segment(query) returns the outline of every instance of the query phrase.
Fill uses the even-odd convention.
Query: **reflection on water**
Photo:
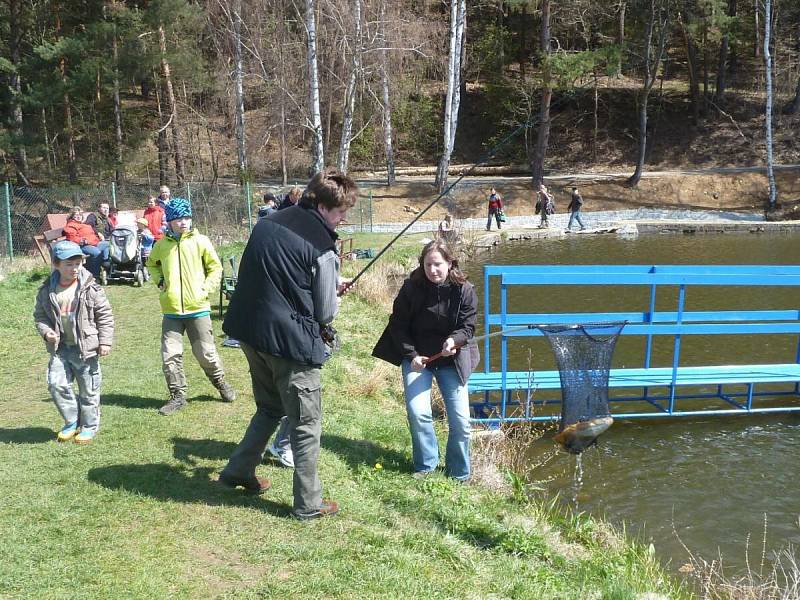
[[[530,473],[530,479],[541,484],[547,497],[557,496],[577,509],[601,516],[655,545],[658,553],[676,569],[689,558],[685,548],[711,561],[721,554],[731,573],[747,566],[746,551],[749,542],[750,565],[759,565],[766,517],[766,545],[768,553],[800,542],[800,479],[795,475],[800,449],[800,415],[686,418],[639,421],[616,420],[597,445],[578,457],[560,452]],[[798,240],[789,235],[726,235],[718,236],[649,236],[631,240],[602,236],[508,244],[483,257],[485,264],[797,264],[800,260]],[[798,336],[684,336],[680,364],[717,364],[751,362],[794,362],[797,352]],[[510,297],[510,312],[646,310],[649,290],[592,288],[552,288]],[[800,308],[799,291],[786,288],[689,288],[687,309]],[[542,339],[528,340],[511,346],[510,369],[554,369],[552,353]],[[620,339],[612,366],[641,366],[645,342],[631,335]],[[665,336],[654,344],[653,366],[671,365],[672,339]],[[549,436],[531,447],[531,463],[553,450],[553,443]],[[657,310],[673,310],[676,292],[666,288],[657,299]],[[470,275],[482,299],[482,262],[469,265]],[[499,344],[492,345],[492,369],[499,368]]]

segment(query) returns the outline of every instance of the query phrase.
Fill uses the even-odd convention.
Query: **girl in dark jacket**
[[[374,356],[401,366],[409,425],[411,432],[415,476],[422,477],[434,471],[439,462],[438,444],[433,425],[431,405],[431,384],[435,376],[443,397],[447,413],[449,429],[446,451],[446,474],[462,482],[470,477],[470,431],[467,380],[479,361],[477,347],[470,341],[473,336],[477,312],[477,301],[474,288],[459,269],[457,261],[443,241],[436,239],[425,246],[419,259],[419,266],[404,283],[395,300],[389,323],[373,351]],[[441,357],[428,361],[439,352]]]

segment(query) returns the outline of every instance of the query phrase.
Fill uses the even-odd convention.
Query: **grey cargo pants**
[[[321,432],[321,369],[258,351],[243,342],[241,347],[249,363],[256,410],[243,437],[223,471],[224,475],[234,478],[250,479],[255,476],[256,467],[261,463],[269,439],[277,427],[282,416],[287,415],[289,423],[289,436],[294,458],[293,493],[293,510],[295,514],[313,513],[322,505],[322,492],[317,470]]]

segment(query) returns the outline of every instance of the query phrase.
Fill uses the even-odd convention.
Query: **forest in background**
[[[326,163],[345,169],[385,170],[390,178],[395,166],[438,165],[437,184],[444,186],[450,162],[475,162],[516,129],[520,134],[491,154],[491,164],[521,164],[530,169],[535,184],[549,168],[598,168],[613,164],[640,169],[643,164],[764,164],[766,49],[771,51],[778,157],[791,161],[797,156],[794,113],[800,112],[800,3],[790,0],[479,0],[199,0],[110,1],[72,0],[3,0],[0,4],[0,153],[4,178],[27,186],[114,180],[118,186],[145,178],[162,183],[303,179]],[[771,43],[764,45],[767,24]]]

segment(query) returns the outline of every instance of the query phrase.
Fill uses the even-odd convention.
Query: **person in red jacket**
[[[87,268],[100,282],[104,283],[103,265],[108,262],[110,249],[109,242],[101,240],[92,226],[84,222],[84,213],[80,206],[74,206],[69,213],[67,222],[63,229],[63,234],[67,240],[79,245],[83,253],[87,258]]]
[[[497,228],[501,229],[502,225],[501,216],[502,215],[503,203],[501,195],[496,192],[495,188],[491,188],[490,194],[488,200],[488,215],[486,227],[487,232],[491,230],[492,217],[494,216],[497,224]]]
[[[154,197],[149,197],[147,203],[147,207],[144,212],[144,217],[147,221],[148,225],[147,226],[156,241],[160,240],[164,235],[164,228],[165,216],[164,209],[157,204],[157,199]]]

